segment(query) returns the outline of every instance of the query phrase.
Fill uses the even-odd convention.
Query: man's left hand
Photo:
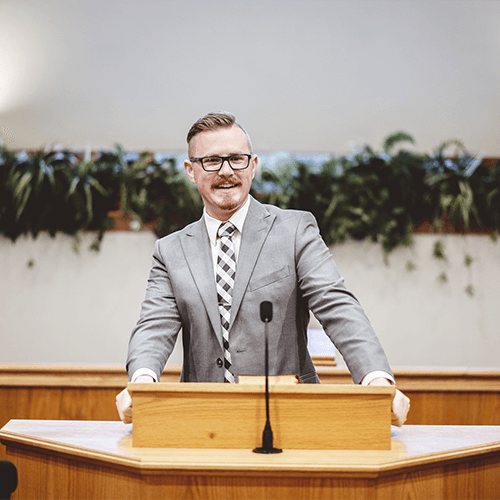
[[[400,391],[397,388],[392,404],[392,408],[391,423],[396,426],[401,427],[406,421],[408,412],[410,408],[410,399],[407,397]],[[377,378],[373,380],[367,385],[374,386],[392,386],[391,382],[387,379],[383,378]]]

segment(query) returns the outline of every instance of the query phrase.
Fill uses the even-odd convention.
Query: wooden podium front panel
[[[134,447],[249,449],[262,446],[262,434],[266,420],[264,387],[253,385],[201,384],[180,383],[176,384],[160,383],[156,384],[129,384],[128,388],[133,398],[133,443]],[[270,420],[274,438],[274,447],[286,449],[300,449],[323,450],[333,449],[354,450],[386,450],[391,448],[391,407],[394,389],[390,387],[378,387],[305,385],[270,386]]]

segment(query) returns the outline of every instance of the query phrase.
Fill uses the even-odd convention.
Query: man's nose
[[[221,176],[231,176],[233,173],[233,169],[232,169],[228,158],[224,158],[223,160],[222,158],[222,164],[218,174]]]

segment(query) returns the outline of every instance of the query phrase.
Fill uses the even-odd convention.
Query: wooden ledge
[[[500,370],[463,369],[433,368],[431,369],[393,369],[394,375],[399,389],[403,391],[426,392],[500,392]],[[320,380],[324,383],[344,384],[353,383],[348,369],[320,367],[316,369]]]
[[[22,364],[0,364],[0,387],[76,387],[89,388],[93,387],[122,389],[128,384],[128,376],[123,365],[90,365]],[[180,366],[165,367],[162,381],[177,382],[180,377]]]
[[[107,388],[122,389],[128,384],[128,378],[124,366],[114,365],[66,365],[0,364],[0,387],[56,387]],[[500,370],[489,370],[465,368],[461,369],[436,368],[428,369],[406,369],[394,369],[398,388],[404,391],[425,392],[500,392]],[[325,384],[352,384],[351,375],[347,369],[330,366],[318,366],[317,371],[321,381]],[[166,366],[162,376],[161,382],[179,382],[181,370],[179,366]]]

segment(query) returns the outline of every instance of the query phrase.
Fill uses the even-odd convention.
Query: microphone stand
[[[254,453],[265,454],[274,454],[281,453],[282,449],[273,447],[273,433],[271,428],[269,410],[269,364],[268,341],[268,324],[271,318],[267,317],[262,317],[265,324],[265,391],[266,413],[266,423],[263,432],[262,443],[262,447],[258,447],[252,450]],[[261,305],[261,316],[262,314],[262,303]],[[267,303],[271,308],[271,303]],[[272,318],[272,308],[270,315]]]

